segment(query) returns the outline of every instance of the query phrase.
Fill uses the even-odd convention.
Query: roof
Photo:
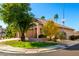
[[[44,24],[48,21],[44,19],[37,19],[37,21],[38,23],[43,25]],[[74,30],[73,28],[67,26],[63,26],[63,25],[57,23],[59,27],[67,29]]]
[[[58,23],[59,27],[67,29],[74,30],[73,28],[66,26],[64,26],[60,24],[59,25]]]
[[[38,22],[43,25],[47,22],[45,19],[38,19]]]

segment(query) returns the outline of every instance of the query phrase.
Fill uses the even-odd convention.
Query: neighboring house
[[[3,29],[1,25],[0,28],[0,38],[1,38],[7,34],[5,34],[5,30],[4,27]]]
[[[45,19],[39,19],[35,21],[38,23],[38,27],[36,26],[34,26],[27,31],[26,36],[29,37],[36,37],[37,35],[38,33],[38,35],[42,34],[42,29],[43,25],[47,22]],[[65,32],[67,36],[68,39],[69,37],[70,36],[74,34],[74,29],[73,29],[69,27],[63,26],[59,24],[58,23],[60,30]]]

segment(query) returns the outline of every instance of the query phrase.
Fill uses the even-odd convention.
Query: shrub
[[[41,34],[40,33],[39,38],[46,38],[47,36],[43,34]]]
[[[62,39],[66,39],[66,33],[64,32],[59,32],[56,36],[56,38]]]

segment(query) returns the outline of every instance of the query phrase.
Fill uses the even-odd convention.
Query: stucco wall
[[[69,36],[74,35],[74,30],[69,29],[65,29],[65,27],[63,30],[66,34],[67,35],[67,39],[69,39]],[[61,30],[63,29],[61,28],[60,28]]]

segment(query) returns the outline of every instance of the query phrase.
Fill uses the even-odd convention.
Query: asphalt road
[[[42,53],[29,54],[17,53],[10,53],[0,52],[0,56],[79,56],[79,44],[75,44],[77,45],[74,45],[65,49],[61,49],[56,51],[53,51]]]

